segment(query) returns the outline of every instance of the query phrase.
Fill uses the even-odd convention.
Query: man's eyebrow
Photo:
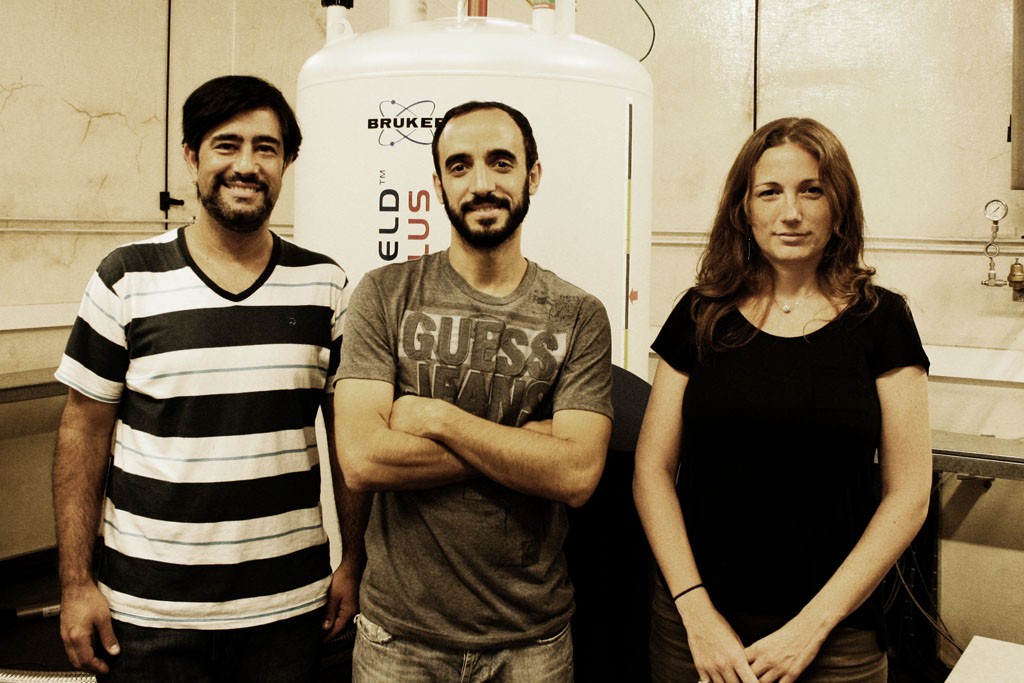
[[[210,141],[215,142],[227,141],[232,142],[240,142],[244,141],[244,136],[234,133],[221,133],[211,136]],[[253,143],[271,143],[278,146],[282,145],[281,140],[273,135],[258,135],[253,138]]]
[[[501,148],[488,151],[487,158],[488,161],[492,161],[500,159],[518,160],[518,158],[514,152]]]
[[[471,160],[470,154],[461,153],[457,153],[449,156],[445,160],[445,166],[446,168],[459,163],[465,163]]]
[[[242,136],[237,134],[231,133],[222,133],[214,135],[210,137],[211,142],[218,141],[229,141],[238,142],[242,140]]]
[[[253,138],[254,143],[270,143],[280,147],[283,143],[280,139],[272,135],[258,135]]]

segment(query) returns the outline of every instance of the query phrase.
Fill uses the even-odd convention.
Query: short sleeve
[[[691,309],[693,300],[692,290],[688,290],[670,313],[651,347],[658,355],[662,359],[678,372],[690,373],[696,365],[697,358],[695,338],[695,323],[692,317]]]
[[[870,368],[876,377],[894,368],[914,366],[921,366],[927,371],[931,365],[924,349],[910,309],[904,297],[879,287],[879,305],[871,317],[872,333],[869,358]]]
[[[58,381],[95,400],[107,403],[119,403],[123,392],[129,360],[129,353],[126,335],[127,322],[122,299],[117,293],[113,282],[109,282],[111,272],[117,270],[116,253],[108,256],[89,280],[63,356],[55,374]]]
[[[349,301],[350,288],[347,276],[342,269],[338,266],[336,280],[333,284],[330,357],[328,371],[328,380],[326,384],[326,393],[333,393],[335,384],[338,380],[338,376],[345,323]]]
[[[588,295],[583,299],[579,316],[579,322],[571,352],[557,382],[552,406],[554,412],[569,409],[596,412],[613,418],[611,398],[611,336],[609,320],[604,306],[595,298]]]
[[[382,289],[377,279],[379,270],[370,272],[363,276],[352,293],[345,318],[340,367],[337,379],[370,379],[384,381],[395,384],[397,376],[396,353],[388,337],[390,328],[384,306],[389,299],[383,295]]]

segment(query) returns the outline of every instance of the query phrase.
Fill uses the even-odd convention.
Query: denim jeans
[[[122,651],[117,657],[107,657],[111,673],[98,679],[110,683],[191,683],[236,681],[240,682],[295,683],[316,681],[319,675],[321,651],[324,634],[322,628],[323,610],[316,611],[266,625],[232,630],[201,630],[150,628],[114,621],[114,628]]]
[[[449,682],[470,683],[489,682],[512,683],[573,683],[573,657],[571,631],[568,625],[555,636],[519,646],[496,650],[472,651],[440,648],[407,638],[393,635],[361,615],[356,616],[357,634],[353,657],[353,683],[440,683]]]

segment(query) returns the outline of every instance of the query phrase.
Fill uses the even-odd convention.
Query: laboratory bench
[[[66,386],[57,381],[54,376],[55,368],[45,368],[9,373],[0,373],[0,404],[52,397],[66,394],[67,390]]]
[[[1024,439],[1006,439],[987,436],[968,435],[932,429],[933,470],[939,472],[949,472],[961,475],[995,479],[1024,480]]]

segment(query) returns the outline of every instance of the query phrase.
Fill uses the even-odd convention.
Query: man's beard
[[[442,197],[446,213],[457,232],[468,244],[479,249],[493,249],[503,244],[518,230],[528,211],[530,202],[529,187],[529,178],[524,185],[520,203],[514,206],[509,200],[498,197],[492,194],[477,196],[461,205],[458,212],[451,206],[446,193],[442,190]],[[504,225],[496,229],[490,229],[494,222],[481,223],[485,230],[473,231],[464,216],[477,205],[488,205],[505,209],[510,213]]]
[[[234,174],[229,178],[220,173],[214,180],[208,192],[204,194],[197,185],[197,195],[203,207],[221,226],[233,232],[247,234],[258,231],[268,220],[275,202],[270,196],[268,186],[254,174],[246,175]],[[219,188],[236,181],[256,184],[263,197],[262,203],[242,207],[232,206],[221,195]]]

